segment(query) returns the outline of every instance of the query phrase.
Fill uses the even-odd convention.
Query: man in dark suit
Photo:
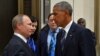
[[[81,27],[85,27],[86,29],[86,20],[84,18],[80,18],[77,20],[77,24],[81,26]],[[96,44],[96,40],[95,33],[94,32],[90,30],[92,33],[95,46]]]
[[[59,49],[58,49],[58,45],[60,45],[58,42],[60,41],[60,38],[58,38],[62,36],[62,33],[61,32],[63,31],[57,27],[57,25],[56,25],[55,21],[53,19],[54,18],[54,15],[53,14],[51,14],[48,16],[48,24],[45,27],[41,29],[40,34],[39,34],[39,40],[38,40],[38,43],[39,43],[39,54],[40,54],[40,56],[59,56],[59,55],[62,55],[60,54],[60,51],[58,51]],[[55,41],[55,44],[54,44],[53,49],[51,47],[52,38],[55,38],[54,42]],[[52,32],[55,31],[55,37],[52,36]],[[52,52],[51,49],[52,49]],[[55,40],[56,40],[56,41]]]
[[[12,21],[12,25],[14,32],[14,34],[12,38],[7,45],[4,50],[3,56],[34,56],[33,51],[32,53],[31,47],[30,49],[27,43],[27,40],[29,37],[33,32],[33,30],[32,23],[30,19],[27,15],[19,14],[20,15],[16,15],[13,19]]]
[[[72,9],[71,5],[67,2],[65,1],[61,1],[63,2],[60,2],[54,5],[53,10],[54,15],[55,13],[54,19],[57,25],[61,27],[63,27],[63,28],[65,31],[65,35],[61,40],[61,46],[60,44],[61,48],[59,48],[59,51],[63,51],[61,53],[62,55],[60,56],[96,56],[95,47],[94,42],[92,38],[93,37],[91,31],[85,28],[81,27],[75,23],[73,22],[72,15]]]

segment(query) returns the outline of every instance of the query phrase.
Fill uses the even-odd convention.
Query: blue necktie
[[[52,32],[52,35],[49,48],[49,52],[48,56],[55,56],[55,47],[56,43],[55,32]]]
[[[36,49],[36,47],[34,41],[32,38],[29,38],[27,41],[27,42],[29,46],[32,50],[34,53]]]

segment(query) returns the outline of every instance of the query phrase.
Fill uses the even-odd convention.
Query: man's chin
[[[56,25],[59,27],[61,27],[61,25],[59,24]]]
[[[31,33],[34,34],[34,32]]]

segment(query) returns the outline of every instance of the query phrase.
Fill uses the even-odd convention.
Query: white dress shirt
[[[14,32],[14,35],[18,36],[18,37],[24,41],[26,43],[27,43],[27,39],[25,37],[18,33]]]
[[[66,39],[68,33],[73,22],[73,20],[71,20],[69,24],[65,26],[64,30],[65,30],[66,33],[65,34],[64,38]]]

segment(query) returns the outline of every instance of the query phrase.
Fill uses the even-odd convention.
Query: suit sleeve
[[[96,56],[95,47],[95,46],[92,33],[90,30],[86,29],[84,30],[82,30],[79,35],[80,36],[79,39],[79,45],[81,56]]]
[[[23,48],[17,48],[15,54],[14,52],[14,56],[26,56],[24,51]]]
[[[25,56],[25,53],[22,47],[16,46],[8,49],[6,49],[4,51],[3,56]]]

